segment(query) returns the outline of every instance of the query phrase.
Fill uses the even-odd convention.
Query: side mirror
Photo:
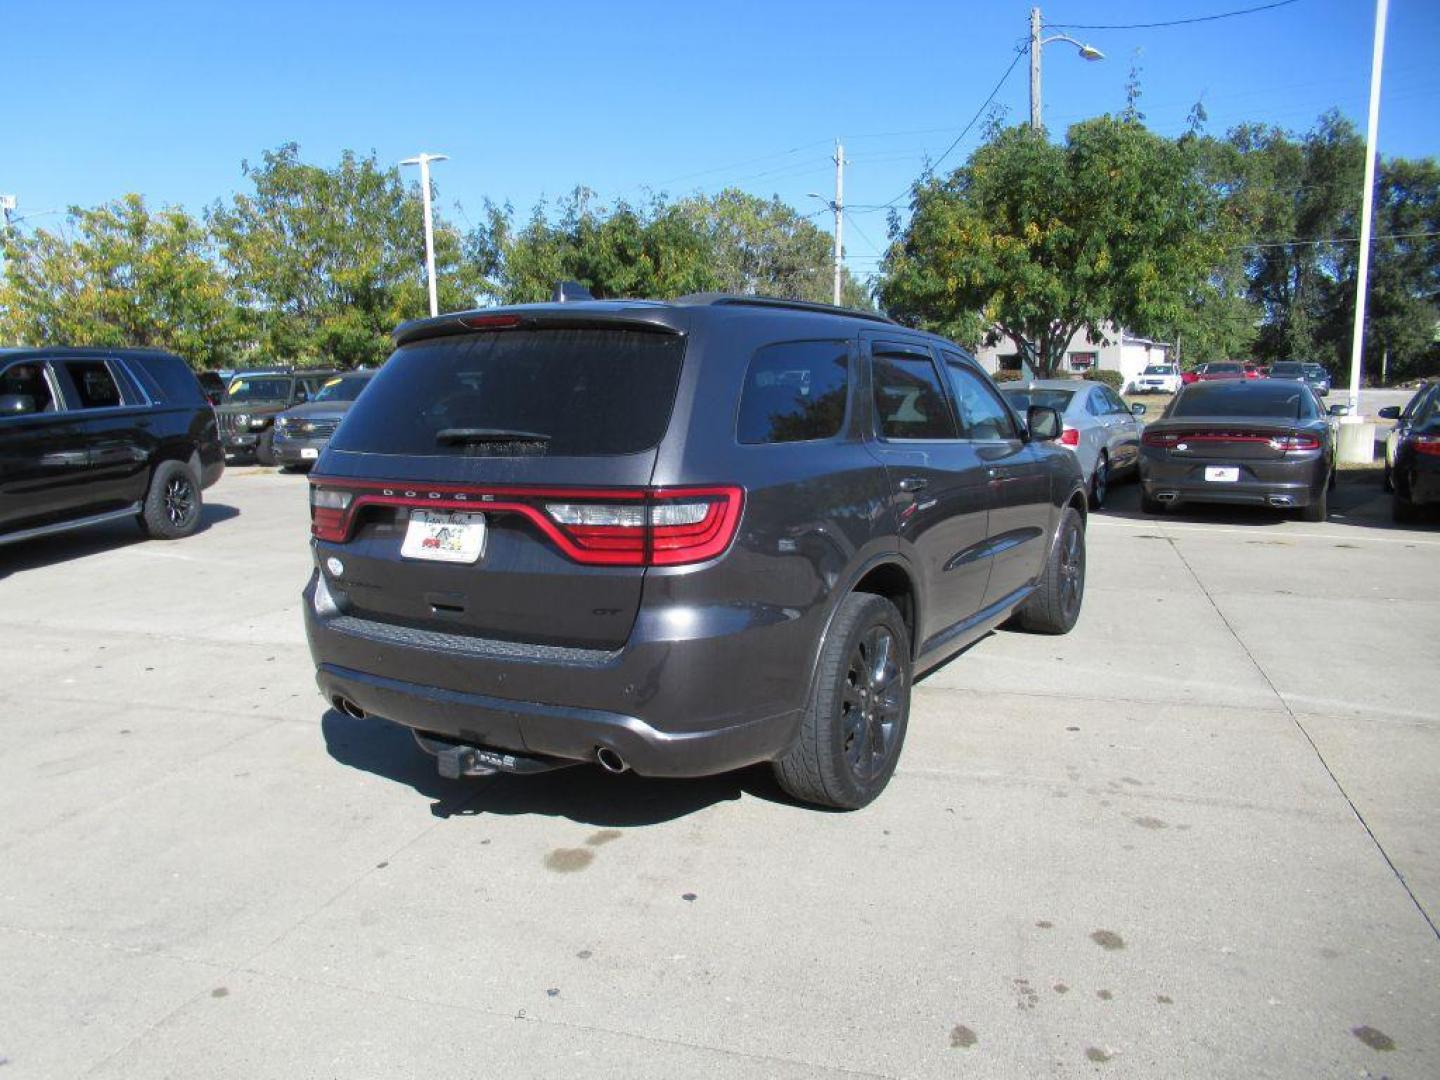
[[[1144,415],[1147,411],[1147,406],[1142,403],[1135,403],[1130,406],[1130,413],[1138,417]]]
[[[1328,407],[1328,415],[1337,417],[1342,416],[1350,415],[1350,406],[1347,404],[1333,404]]]
[[[1401,407],[1396,405],[1382,407],[1378,412],[1378,417],[1382,419],[1397,420],[1401,417]]]
[[[1059,437],[1063,428],[1062,420],[1059,412],[1052,407],[1033,405],[1027,409],[1027,425],[1031,438],[1038,441],[1053,441]]]
[[[31,414],[37,412],[37,404],[33,395],[19,394],[0,395],[0,416],[9,416]]]

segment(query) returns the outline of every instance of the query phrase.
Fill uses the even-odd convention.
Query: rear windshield
[[[1144,375],[1163,376],[1174,374],[1174,367],[1170,365],[1158,364],[1147,365],[1143,372]]]
[[[1242,371],[1242,365],[1238,363],[1226,362],[1213,362],[1205,365],[1205,372],[1208,374],[1238,372]]]
[[[1052,408],[1062,413],[1067,409],[1074,393],[1070,390],[1037,388],[1032,389],[1002,388],[1002,392],[1010,405],[1023,415],[1027,413],[1030,406],[1040,406]]]
[[[1290,377],[1301,377],[1304,372],[1303,366],[1297,362],[1275,362],[1270,369],[1270,376],[1275,377],[1281,376]]]
[[[595,456],[631,454],[656,447],[668,425],[681,367],[683,339],[675,335],[611,329],[506,330],[424,340],[400,348],[374,377],[371,389],[358,399],[331,446],[338,450],[407,455],[512,456]]]
[[[1317,414],[1313,397],[1309,389],[1301,385],[1286,386],[1282,383],[1245,382],[1233,385],[1211,384],[1198,392],[1192,388],[1184,391],[1172,406],[1169,418],[1218,418],[1245,417],[1287,419],[1313,419]]]

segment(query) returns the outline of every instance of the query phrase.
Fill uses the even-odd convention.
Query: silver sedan
[[[1000,389],[1016,412],[1023,417],[1031,405],[1047,406],[1060,412],[1064,427],[1059,442],[1072,448],[1078,457],[1094,508],[1103,505],[1109,485],[1118,474],[1128,472],[1133,475],[1138,466],[1144,404],[1127,405],[1112,389],[1100,383],[1068,379],[1002,384]]]

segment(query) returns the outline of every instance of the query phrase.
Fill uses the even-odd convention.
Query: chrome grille
[[[281,431],[286,437],[304,439],[329,439],[338,427],[340,420],[333,418],[314,419],[296,418],[287,418],[281,421]]]

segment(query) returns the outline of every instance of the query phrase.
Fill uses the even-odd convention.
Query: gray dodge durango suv
[[[1066,633],[1076,621],[1084,591],[1086,497],[1075,457],[1058,444],[1059,416],[1044,407],[1017,418],[970,356],[952,343],[866,313],[795,302],[701,294],[671,302],[601,301],[541,304],[442,316],[399,326],[395,351],[320,456],[310,480],[315,570],[303,596],[306,627],[323,696],[348,716],[374,715],[409,727],[447,776],[534,772],[585,761],[650,776],[700,776],[769,760],[785,790],[798,799],[850,809],[868,804],[890,780],[905,736],[912,680],[1008,619],[1037,632]]]

